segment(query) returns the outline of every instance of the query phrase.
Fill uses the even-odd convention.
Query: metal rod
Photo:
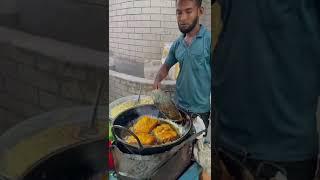
[[[139,104],[140,102],[141,93],[142,89],[142,85],[140,84],[139,94],[137,103]]]
[[[96,124],[97,111],[100,101],[101,97],[102,98],[104,86],[107,78],[109,76],[107,76],[108,71],[104,69],[103,68],[104,72],[104,76],[99,85],[99,87],[98,92],[96,98],[96,103],[94,107],[92,116],[91,120],[90,129],[91,129],[95,128]]]

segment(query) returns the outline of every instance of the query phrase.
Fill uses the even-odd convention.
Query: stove
[[[163,180],[164,176],[168,180],[174,180],[178,178],[185,170],[189,166],[191,162],[192,154],[192,143],[190,143],[185,145],[177,151],[175,152],[171,150],[161,153],[150,155],[145,155],[131,154],[123,152],[125,150],[118,146],[113,145],[111,149],[113,156],[115,167],[115,171],[118,179],[121,180],[147,179],[158,180]]]

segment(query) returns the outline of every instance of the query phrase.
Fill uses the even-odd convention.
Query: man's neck
[[[197,35],[197,34],[200,30],[200,24],[197,24],[193,29],[193,30],[187,33],[186,32],[186,37],[187,39],[191,39]]]
[[[200,24],[197,24],[193,29],[193,30],[188,33],[187,32],[184,39],[188,46],[190,46],[194,37],[195,37],[200,30]]]

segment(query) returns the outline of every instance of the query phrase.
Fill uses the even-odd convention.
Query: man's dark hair
[[[196,5],[199,7],[201,7],[202,3],[202,0],[193,0],[191,1],[195,1]],[[177,0],[176,0],[176,4],[177,2]]]

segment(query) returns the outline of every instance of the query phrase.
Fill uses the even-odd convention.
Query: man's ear
[[[204,13],[204,7],[202,5],[199,9],[199,16],[202,16]]]

